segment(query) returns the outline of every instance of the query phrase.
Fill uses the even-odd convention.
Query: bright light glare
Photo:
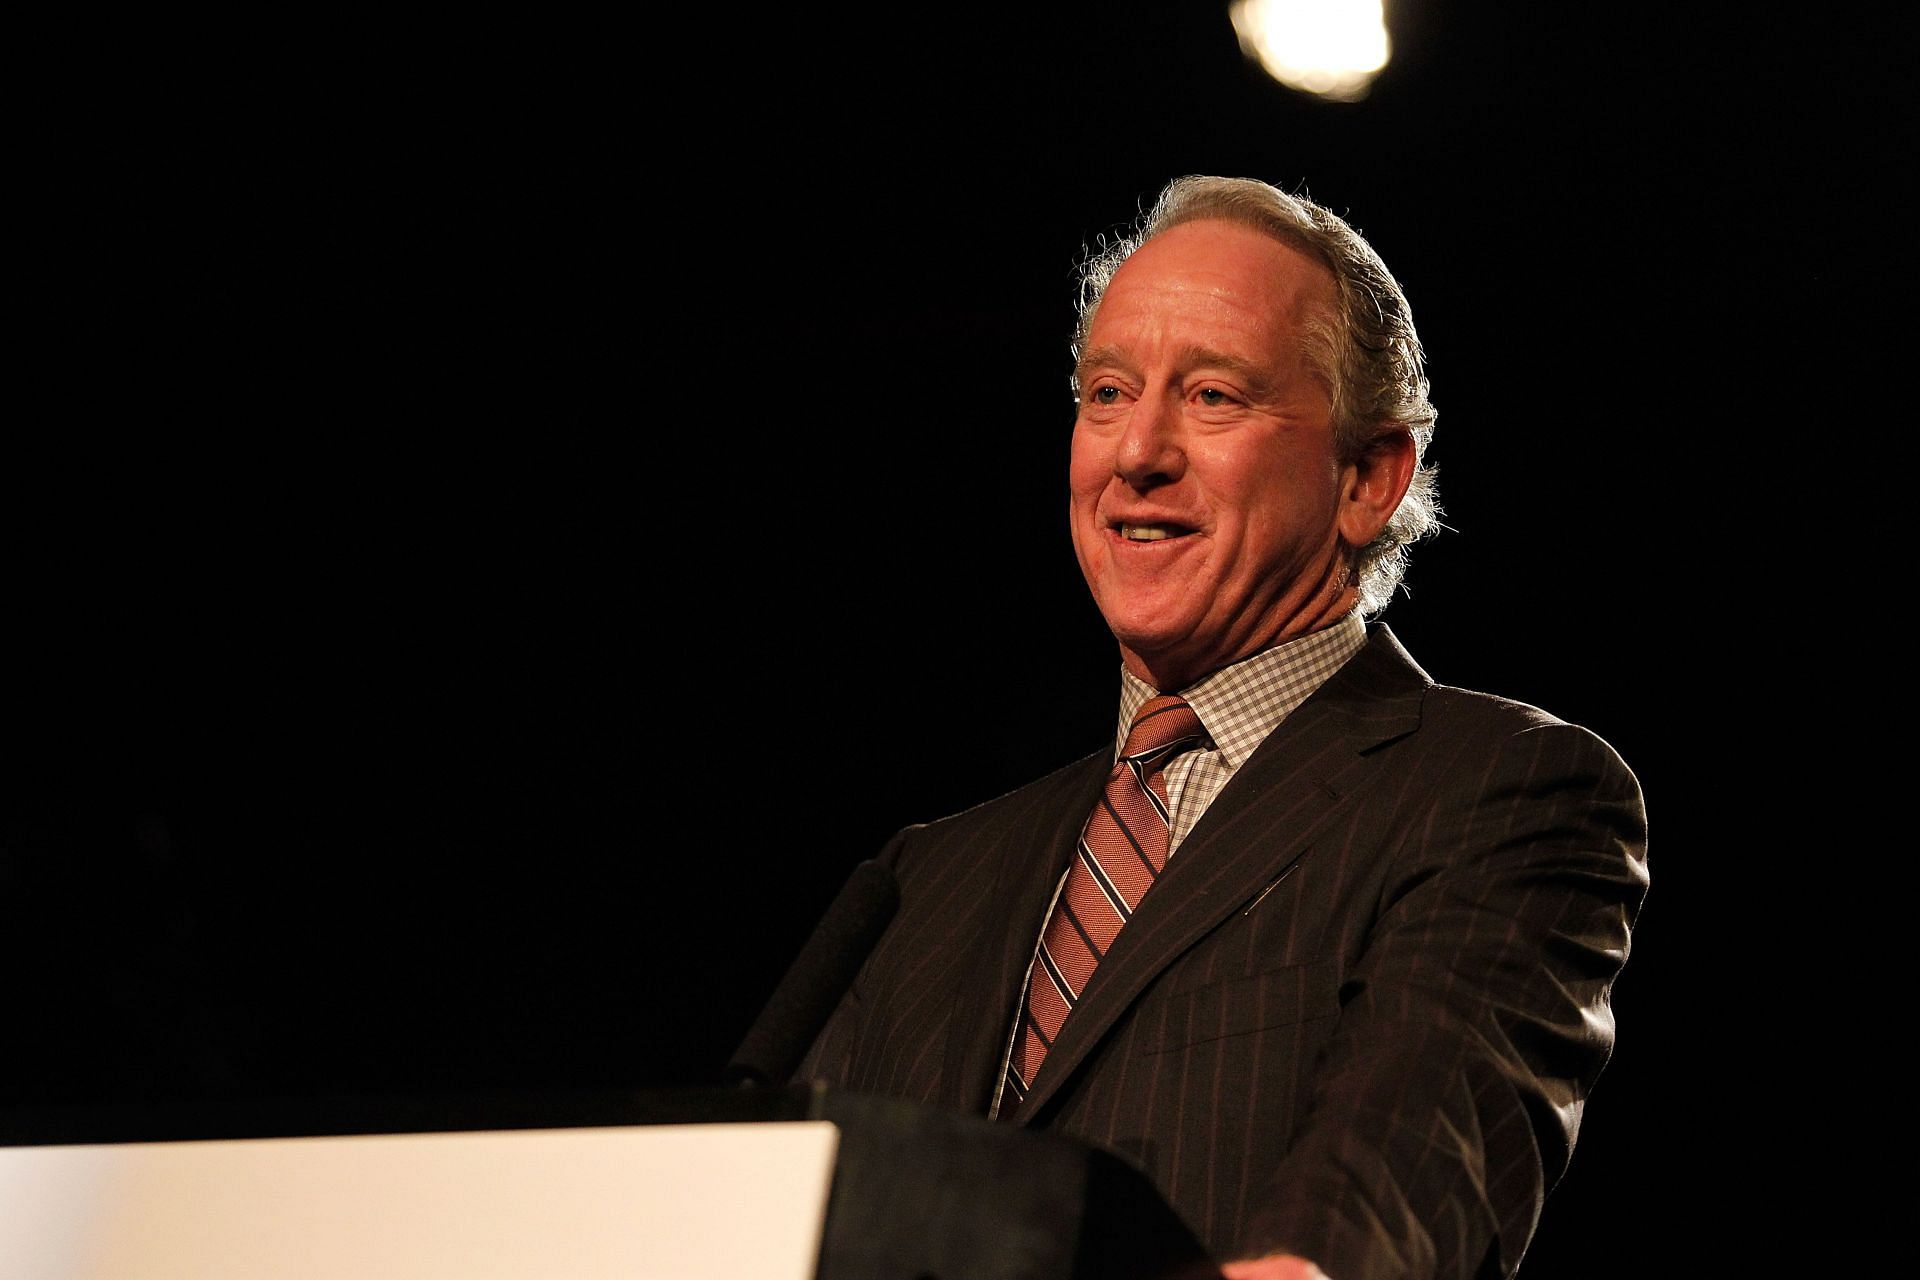
[[[1381,0],[1235,0],[1230,14],[1242,46],[1249,56],[1257,57],[1267,71],[1288,86],[1339,102],[1360,100],[1389,58],[1390,49]]]

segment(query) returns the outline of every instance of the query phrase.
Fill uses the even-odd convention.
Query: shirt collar
[[[1356,610],[1330,626],[1279,645],[1214,672],[1180,692],[1199,717],[1214,746],[1231,768],[1237,769],[1270,732],[1366,644],[1366,626]],[[1115,743],[1116,758],[1122,748],[1135,715],[1158,691],[1123,667],[1119,719]]]

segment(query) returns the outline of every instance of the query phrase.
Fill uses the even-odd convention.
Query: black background
[[[1117,662],[1073,565],[1064,519],[1073,264],[1181,172],[1257,175],[1330,204],[1367,233],[1409,292],[1431,360],[1447,534],[1424,546],[1386,619],[1436,678],[1537,703],[1608,738],[1647,790],[1655,884],[1616,999],[1621,1043],[1527,1268],[1546,1277],[1717,1257],[1808,1192],[1793,1167],[1824,1127],[1814,1048],[1843,1023],[1825,963],[1844,946],[1820,853],[1848,847],[1822,663],[1856,647],[1869,598],[1852,579],[1898,470],[1859,390],[1890,373],[1890,137],[1904,122],[1882,33],[1665,7],[1391,4],[1396,58],[1362,104],[1314,103],[1266,79],[1210,4],[947,10],[827,26],[714,12],[678,30],[536,26],[120,31],[61,37],[21,118],[18,385],[4,447],[5,805],[0,820],[7,1028],[0,1103],[20,1107],[708,1083],[849,869],[898,829],[998,794],[1096,746],[1111,731]]]

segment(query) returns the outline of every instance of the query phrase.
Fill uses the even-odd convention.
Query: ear
[[[1375,438],[1356,460],[1342,469],[1338,529],[1347,545],[1356,549],[1366,546],[1385,528],[1409,487],[1416,463],[1416,450],[1410,430],[1393,426]]]

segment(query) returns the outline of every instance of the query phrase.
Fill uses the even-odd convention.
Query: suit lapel
[[[964,1110],[983,1113],[1001,1085],[1003,1062],[1024,980],[1055,886],[1066,867],[1088,814],[1112,765],[1112,747],[1108,747],[1044,779],[1015,813],[982,835],[978,857],[997,861],[988,929],[983,929],[974,976],[960,1009],[955,1013],[946,1049],[945,1072],[951,1088],[959,1090],[954,1102]]]
[[[1024,1123],[1036,1117],[1118,1019],[1154,979],[1222,921],[1247,904],[1308,849],[1317,833],[1340,813],[1377,766],[1369,750],[1418,729],[1422,693],[1431,682],[1382,625],[1374,627],[1367,647],[1272,732],[1211,804],[1102,961],[1045,1060],[1017,1118]]]

